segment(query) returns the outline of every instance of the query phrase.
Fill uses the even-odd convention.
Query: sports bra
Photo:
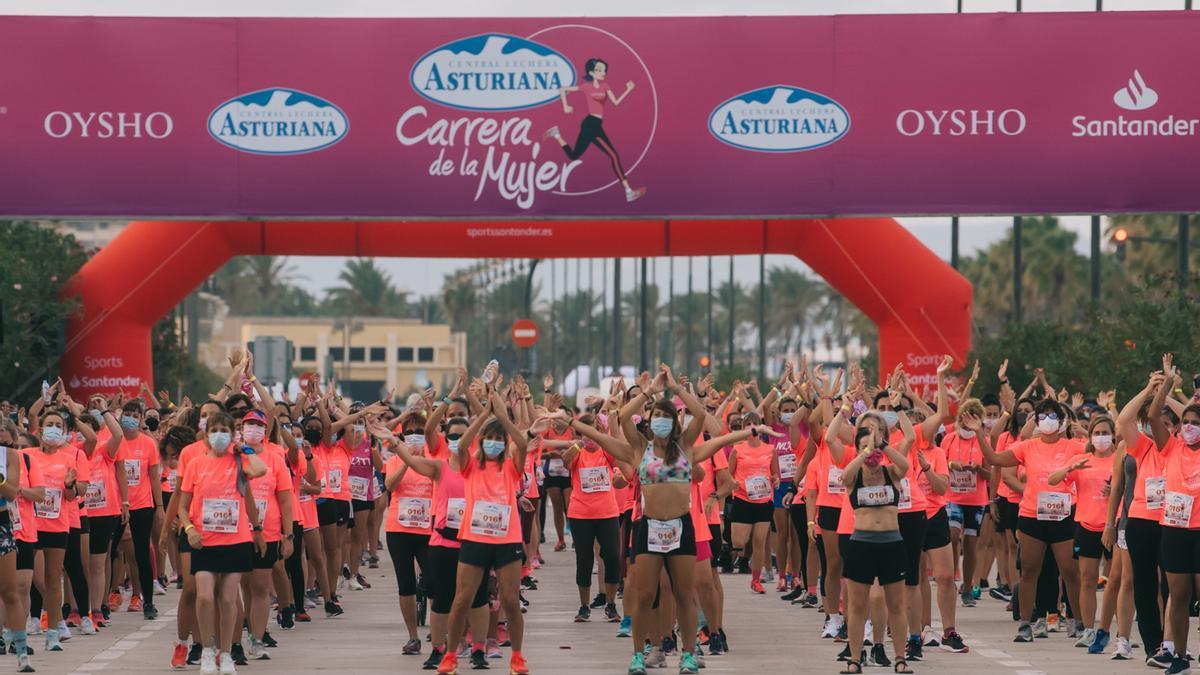
[[[673,483],[686,484],[691,482],[692,470],[687,455],[682,452],[673,464],[667,464],[665,460],[656,455],[652,444],[648,444],[638,468],[639,483],[643,486],[662,483]]]
[[[883,473],[884,483],[880,485],[865,486],[863,482],[863,471],[861,467],[855,481],[854,488],[848,496],[852,509],[867,508],[876,508],[888,506],[898,506],[900,497],[899,492],[896,488],[887,466],[883,466]]]

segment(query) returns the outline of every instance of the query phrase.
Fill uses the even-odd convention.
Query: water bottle
[[[499,368],[499,362],[495,359],[491,359],[485,368],[483,374],[482,379],[485,384],[491,384]]]

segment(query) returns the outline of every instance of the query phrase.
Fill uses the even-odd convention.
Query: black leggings
[[[285,570],[289,578],[292,588],[295,613],[304,613],[306,609],[304,600],[305,596],[304,591],[303,546],[303,527],[300,522],[293,521],[293,554],[285,560]]]
[[[1140,518],[1128,518],[1125,536],[1132,567],[1133,591],[1138,628],[1146,654],[1156,653],[1163,639],[1163,627],[1159,604],[1160,594],[1165,604],[1166,594],[1165,576],[1159,570],[1161,527],[1160,523]]]
[[[90,611],[87,576],[82,557],[89,554],[81,551],[81,538],[82,530],[73,528],[69,532],[64,561],[64,568],[70,583],[76,606],[81,616],[87,616]]]
[[[129,525],[139,580],[142,590],[143,606],[152,606],[154,591],[153,584],[154,578],[151,559],[150,537],[155,511],[155,507],[148,507],[129,511]],[[124,526],[119,525],[113,535],[111,553],[113,558],[117,557],[120,541],[124,532]]]
[[[456,592],[456,585],[459,549],[439,546],[428,546],[427,553],[430,566],[429,587],[432,598],[431,610],[436,614],[449,614]],[[472,610],[488,604],[488,576],[484,574],[471,605]]]
[[[807,512],[805,503],[799,500],[797,495],[790,507],[790,517],[800,550],[800,572],[805,588],[809,587],[808,552],[810,542],[807,533]]]
[[[399,596],[412,596],[416,594],[417,581],[414,563],[420,566],[423,575],[429,570],[428,552],[427,554],[429,536],[403,532],[386,532],[386,539],[387,548],[392,561],[397,581]]]
[[[614,585],[620,583],[620,532],[619,517],[598,519],[587,519],[569,518],[572,536],[574,540],[576,559],[576,586],[585,588],[590,587],[594,560],[594,542],[599,542],[600,554],[604,564],[604,583]]]
[[[563,146],[568,158],[576,161],[586,150],[593,143],[608,156],[612,165],[614,172],[619,180],[626,181],[626,175],[621,163],[618,153],[602,127],[602,119],[593,115],[588,115],[582,121],[579,135],[573,148],[568,145]]]

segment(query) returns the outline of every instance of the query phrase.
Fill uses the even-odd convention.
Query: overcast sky
[[[652,0],[441,0],[435,3],[387,0],[124,0],[2,0],[0,14],[144,16],[407,17],[516,16],[678,16],[711,15],[815,15],[867,13],[955,12],[956,0]],[[389,271],[398,287],[420,295],[438,291],[444,275],[470,262],[458,259],[381,259],[381,264]],[[1012,220],[1005,218],[964,218],[961,222],[960,252],[965,256],[1003,237]],[[336,276],[345,258],[295,258],[303,277],[299,283],[316,294],[337,283]],[[937,253],[948,260],[950,253],[949,218],[907,218],[900,221]],[[1103,0],[1104,11],[1183,9],[1184,0]],[[1023,11],[1092,11],[1096,0],[1023,0]],[[1017,0],[962,0],[965,12],[1015,11]],[[1063,218],[1065,224],[1080,235],[1077,247],[1083,253],[1089,249],[1090,224],[1086,217]],[[735,276],[743,283],[756,283],[758,272],[757,257],[735,260]],[[768,264],[802,267],[798,260],[785,256],[771,256]],[[686,263],[676,263],[677,291],[686,283]],[[728,263],[726,259],[716,265],[722,281],[727,276]],[[666,284],[666,261],[660,262],[658,278]]]

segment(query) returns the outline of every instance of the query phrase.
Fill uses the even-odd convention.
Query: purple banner
[[[1191,66],[1200,56],[1200,15],[1188,12],[1050,14],[588,19],[211,19],[0,18],[0,214],[12,216],[512,218],[769,216],[1200,211],[1200,95]]]

